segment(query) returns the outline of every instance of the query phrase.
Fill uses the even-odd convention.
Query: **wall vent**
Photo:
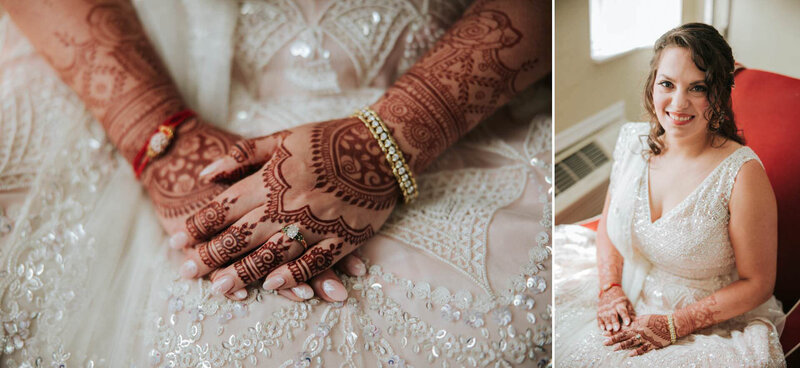
[[[574,185],[583,178],[588,176],[589,174],[598,169],[605,163],[609,161],[609,156],[598,146],[596,142],[592,141],[579,149],[556,164],[555,169],[556,196]]]

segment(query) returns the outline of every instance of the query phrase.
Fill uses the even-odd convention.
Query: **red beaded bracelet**
[[[133,162],[133,166],[137,180],[146,166],[150,161],[164,153],[174,137],[174,130],[182,123],[190,118],[196,116],[195,112],[189,109],[185,109],[171,116],[156,128],[147,141],[145,145],[136,155]]]

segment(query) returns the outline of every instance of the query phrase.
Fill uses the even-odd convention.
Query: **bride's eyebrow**
[[[657,79],[662,79],[670,81],[674,81],[675,80],[671,77],[661,73],[660,72],[657,76]],[[701,79],[690,83],[690,85],[705,84],[705,80],[703,80]]]

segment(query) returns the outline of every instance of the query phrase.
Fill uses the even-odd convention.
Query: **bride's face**
[[[706,112],[710,106],[707,97],[708,88],[704,82],[705,74],[693,63],[691,51],[687,48],[679,47],[668,47],[662,50],[653,86],[653,102],[657,118],[664,129],[667,137],[682,138],[705,135],[708,123]]]

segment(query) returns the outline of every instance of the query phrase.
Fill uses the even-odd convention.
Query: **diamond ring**
[[[282,230],[283,233],[287,235],[291,239],[297,241],[303,246],[304,250],[308,248],[307,244],[303,236],[299,231],[299,227],[293,224],[291,225],[285,226]]]

